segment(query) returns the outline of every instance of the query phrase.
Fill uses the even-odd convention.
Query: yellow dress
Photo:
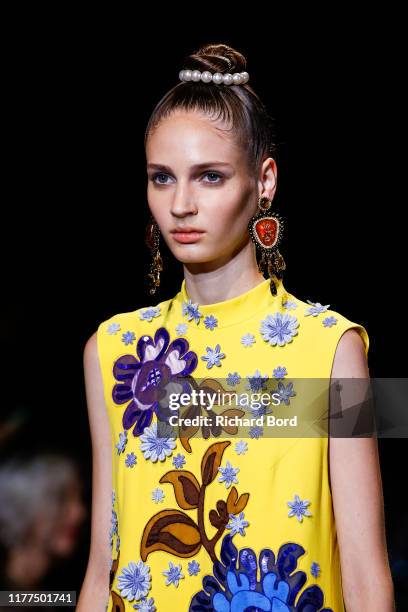
[[[327,390],[337,343],[346,329],[357,328],[368,352],[369,341],[366,329],[325,305],[300,300],[284,288],[283,282],[276,279],[277,295],[272,296],[268,279],[235,298],[209,305],[193,304],[187,295],[184,279],[177,294],[171,299],[130,312],[118,313],[98,326],[98,351],[112,436],[113,491],[111,524],[107,542],[111,549],[110,595],[107,610],[178,611],[220,611],[269,610],[273,612],[344,610],[339,556],[328,471],[328,438],[316,423],[329,406]],[[206,397],[229,391],[236,403],[214,402],[212,417]],[[309,415],[299,427],[277,425],[279,419]],[[254,399],[262,393],[283,400],[260,408]],[[305,380],[316,381],[318,390],[305,388]],[[254,404],[245,404],[249,396]]]

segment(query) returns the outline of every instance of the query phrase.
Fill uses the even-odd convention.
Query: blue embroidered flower
[[[121,536],[117,535],[116,542],[116,552],[118,552],[120,548],[120,537]]]
[[[127,433],[126,429],[123,433],[119,433],[119,441],[115,446],[117,449],[117,453],[118,455],[124,452],[125,447],[127,443]]]
[[[277,389],[273,393],[278,395],[281,403],[282,402],[286,404],[284,405],[289,405],[290,403],[290,399],[288,398],[295,396],[296,394],[293,389],[293,384],[292,382],[288,383],[286,387],[284,383],[280,382],[279,381]]]
[[[151,583],[150,568],[140,560],[136,563],[132,561],[127,565],[129,566],[123,568],[122,573],[118,576],[117,583],[122,596],[127,598],[129,601],[138,600],[146,596],[151,587]]]
[[[303,516],[313,516],[307,508],[308,505],[310,505],[310,501],[307,500],[301,501],[298,495],[294,495],[294,502],[287,502],[287,504],[291,509],[288,514],[289,517],[296,516],[299,522],[303,522]]]
[[[286,301],[282,303],[283,308],[284,308],[287,310],[292,310],[297,308],[297,306],[296,302],[288,300],[286,300]]]
[[[265,382],[269,379],[268,375],[262,376],[261,372],[257,369],[253,376],[248,376],[246,377],[250,385],[247,385],[247,389],[249,389],[253,392],[261,391],[266,389]]]
[[[246,453],[248,449],[248,444],[246,441],[242,440],[239,441],[235,443],[235,451],[238,455],[242,455]]]
[[[231,536],[239,532],[241,536],[245,536],[245,527],[249,527],[249,522],[246,520],[244,520],[244,513],[240,512],[238,516],[234,514],[229,513],[230,522],[226,526],[226,528],[231,530]]]
[[[238,484],[238,479],[235,477],[240,470],[240,468],[233,468],[229,461],[226,461],[226,467],[219,466],[218,471],[221,472],[221,476],[217,479],[220,483],[225,482],[226,488],[229,488],[232,483]]]
[[[160,306],[156,306],[158,307],[150,307],[144,310],[140,313],[140,319],[143,320],[150,322],[156,317],[160,316]]]
[[[111,513],[111,521],[109,534],[110,544],[111,549],[113,546],[113,537],[114,535],[118,535],[118,520],[116,511],[112,508]]]
[[[324,306],[321,304],[317,302],[315,303],[309,300],[306,302],[312,305],[309,307],[305,313],[305,316],[311,315],[315,317],[324,312],[328,309],[330,305],[326,305]]]
[[[167,457],[171,455],[173,450],[176,446],[175,438],[172,436],[167,437],[166,431],[170,432],[170,428],[163,427],[167,424],[160,423],[159,430],[158,427],[158,423],[154,422],[151,427],[146,427],[143,434],[139,437],[141,442],[140,447],[143,453],[145,459],[149,459],[153,462],[156,462],[157,460],[164,461]]]
[[[155,488],[152,492],[152,499],[156,504],[162,502],[163,502],[165,495],[162,489],[158,488]]]
[[[135,333],[130,331],[128,331],[122,334],[122,342],[126,345],[133,344],[136,338]]]
[[[188,327],[189,326],[185,323],[180,323],[182,324],[178,324],[175,329],[177,334],[180,335],[185,335],[187,331]]]
[[[253,439],[259,439],[262,435],[263,437],[263,428],[259,426],[254,426],[249,429],[249,436]]]
[[[298,334],[298,329],[299,323],[296,317],[289,314],[284,314],[277,312],[272,315],[267,315],[265,319],[261,321],[260,332],[265,340],[271,345],[277,345],[282,346],[292,341],[294,336]]]
[[[181,573],[182,568],[181,564],[175,566],[170,560],[169,565],[169,569],[162,572],[163,575],[167,576],[166,586],[173,584],[178,587],[180,579],[184,579],[184,575]]]
[[[186,463],[185,458],[183,454],[178,453],[177,455],[173,457],[173,462],[172,460],[173,466],[177,469],[179,469],[183,468],[184,464]]]
[[[266,406],[260,406],[256,408],[252,407],[249,407],[251,414],[251,418],[258,418],[258,417],[267,415],[272,413],[272,410],[270,409]]]
[[[107,328],[107,333],[111,335],[115,335],[121,329],[120,324],[114,322],[110,324],[109,324]]]
[[[139,610],[139,612],[156,612],[156,607],[154,604],[154,598],[149,598],[149,600],[148,600],[144,597],[138,604],[134,604],[132,608]]]
[[[112,496],[111,501],[113,507],[114,504],[116,499],[116,495],[114,490],[112,490]]]
[[[130,468],[134,467],[136,465],[137,461],[137,460],[136,456],[134,452],[130,452],[132,453],[128,453],[125,460],[125,465]]]
[[[197,575],[200,571],[200,567],[199,563],[195,560],[194,560],[188,563],[188,572],[190,576]]]
[[[277,379],[282,379],[287,375],[287,371],[286,367],[278,366],[273,371],[273,376]]]
[[[255,336],[249,332],[241,337],[241,344],[242,344],[246,347],[252,347],[255,342]]]
[[[323,319],[322,323],[324,327],[331,327],[337,323],[337,318],[331,316],[329,317],[325,317],[327,318]]]
[[[238,385],[241,380],[241,379],[240,375],[236,372],[232,373],[229,373],[227,376],[226,381],[229,386],[234,386]]]
[[[165,328],[161,327],[154,333],[154,341],[150,335],[144,335],[138,339],[136,347],[137,358],[131,354],[126,354],[119,357],[114,364],[113,374],[118,383],[114,385],[112,392],[112,399],[118,405],[127,404],[122,419],[123,428],[127,430],[133,427],[133,435],[138,436],[143,432],[145,427],[150,425],[155,413],[162,422],[170,412],[169,405],[169,391],[177,393],[188,392],[189,388],[188,378],[197,366],[198,360],[197,354],[189,350],[189,344],[187,340],[179,337],[170,342],[170,335]]]
[[[189,299],[188,302],[183,302],[182,308],[182,312],[183,316],[187,315],[187,320],[189,321],[194,320],[198,325],[202,316],[202,315],[199,311],[199,305],[197,304],[193,304],[191,299]]]
[[[313,577],[316,578],[320,575],[320,571],[321,571],[319,564],[315,562],[312,562],[310,569],[310,572]]]
[[[217,366],[221,366],[220,359],[225,358],[225,354],[220,352],[221,348],[220,349],[220,344],[217,344],[214,350],[209,347],[206,347],[207,355],[201,356],[201,360],[207,361],[207,368],[211,368],[215,365]]]
[[[204,320],[204,324],[206,328],[211,330],[211,331],[216,327],[218,326],[218,322],[217,318],[212,315],[207,315]]]

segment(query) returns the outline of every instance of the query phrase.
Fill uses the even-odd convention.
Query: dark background
[[[160,8],[142,17],[114,14],[21,14],[8,20],[10,41],[6,53],[6,158],[4,166],[7,190],[3,205],[3,326],[3,420],[19,407],[31,416],[26,441],[41,448],[52,443],[74,456],[81,466],[90,508],[91,449],[84,390],[82,356],[85,342],[104,318],[170,298],[179,288],[183,270],[165,248],[161,291],[151,300],[145,281],[150,256],[143,242],[148,217],[143,136],[148,117],[161,96],[177,82],[183,58],[206,42],[225,42],[247,55],[250,83],[265,102],[277,125],[278,189],[274,203],[286,221],[282,252],[286,260],[285,287],[301,299],[319,301],[367,328],[370,338],[369,364],[372,377],[401,377],[407,360],[398,352],[405,329],[404,307],[406,232],[403,224],[402,175],[402,48],[397,15],[314,14],[279,17],[274,11],[250,16],[243,5],[235,27],[207,6],[200,16],[192,14],[183,22],[180,14]],[[408,521],[401,499],[405,440],[379,440],[382,468],[389,553],[398,602],[406,602]],[[89,523],[74,565],[54,587],[79,590],[87,562]]]

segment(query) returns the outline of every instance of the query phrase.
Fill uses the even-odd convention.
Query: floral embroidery
[[[201,356],[201,360],[207,361],[207,368],[211,368],[215,365],[217,366],[221,366],[220,359],[225,358],[225,354],[220,352],[221,350],[220,344],[217,344],[214,350],[207,346],[206,348],[207,352],[207,355]]]
[[[285,387],[284,383],[280,382],[279,381],[277,389],[273,393],[278,395],[281,402],[285,403],[285,405],[289,405],[290,403],[290,397],[294,397],[296,394],[293,389],[293,383],[289,382],[286,387]]]
[[[226,528],[231,530],[231,536],[239,532],[241,536],[245,536],[245,527],[249,527],[249,522],[246,520],[244,520],[244,513],[240,512],[238,516],[234,514],[229,514],[230,521],[227,525]]]
[[[139,604],[134,604],[134,606],[133,607],[141,612],[156,612],[156,607],[154,604],[154,598],[149,598],[149,601],[145,598],[143,598]]]
[[[287,375],[287,371],[286,367],[279,366],[273,370],[273,376],[277,379],[282,379]]]
[[[292,341],[294,336],[298,334],[297,328],[299,323],[296,317],[289,314],[284,314],[277,312],[273,315],[267,315],[265,319],[261,321],[260,332],[265,340],[271,345],[277,345],[282,346]]]
[[[136,456],[134,452],[130,452],[132,453],[128,453],[125,460],[125,465],[130,468],[132,468],[136,465],[137,461],[137,460]]]
[[[165,495],[162,489],[158,488],[155,488],[152,492],[152,500],[156,503],[158,503],[163,502]]]
[[[144,310],[140,313],[140,319],[146,321],[150,322],[156,317],[160,316],[160,306],[156,306],[158,307],[150,307]]]
[[[195,560],[194,560],[188,563],[188,572],[190,576],[192,576],[197,575],[200,571],[200,567],[199,563]]]
[[[122,342],[126,345],[133,344],[136,338],[135,333],[130,331],[128,331],[122,334]]]
[[[146,427],[143,434],[139,436],[141,442],[140,447],[143,452],[144,458],[156,462],[157,460],[164,461],[167,457],[171,455],[173,450],[176,446],[175,438],[171,436],[167,437],[163,437],[169,432],[172,431],[170,427],[166,427],[166,423],[159,422],[161,423],[154,422],[151,427]]]
[[[116,552],[118,552],[120,548],[120,537],[121,536],[117,535],[116,544]]]
[[[261,372],[257,369],[253,376],[248,376],[246,377],[249,383],[246,387],[253,392],[261,391],[266,389],[265,382],[270,378],[266,375],[262,376]]]
[[[182,568],[181,564],[175,566],[170,560],[169,565],[169,569],[162,572],[163,575],[167,576],[166,585],[174,584],[175,588],[179,586],[179,581],[185,577],[181,572]]]
[[[306,316],[313,315],[311,316],[315,317],[324,312],[330,307],[330,305],[326,305],[324,306],[318,302],[315,303],[307,299],[307,303],[312,305],[306,310],[305,315]]]
[[[241,468],[234,468],[228,460],[226,463],[226,467],[219,467],[217,471],[221,472],[221,476],[217,479],[220,483],[225,482],[226,489],[230,487],[232,483],[237,484],[238,480],[236,476],[240,469]]]
[[[116,360],[113,369],[113,374],[118,383],[114,385],[112,392],[113,401],[119,405],[128,403],[122,418],[122,423],[125,430],[130,429],[133,425],[133,435],[138,436],[143,432],[145,427],[150,425],[154,412],[160,419],[171,413],[168,407],[168,396],[170,392],[188,392],[180,377],[188,377],[197,367],[198,359],[196,353],[189,351],[189,342],[183,338],[177,338],[170,343],[170,337],[168,331],[163,327],[157,330],[153,340],[151,336],[145,335],[138,339],[136,352],[139,359],[130,354],[123,355]]]
[[[249,436],[253,439],[259,439],[262,435],[263,437],[263,428],[259,426],[254,426],[249,429]]]
[[[229,386],[235,386],[239,384],[241,380],[241,379],[240,375],[236,372],[232,373],[230,373],[227,375],[226,382]]]
[[[287,309],[288,310],[292,310],[297,308],[297,306],[296,302],[288,300],[286,300],[286,301],[282,303],[283,308]]]
[[[235,451],[238,455],[242,455],[246,453],[248,449],[248,444],[246,441],[242,440],[239,441],[235,443]]]
[[[130,601],[138,600],[146,596],[151,587],[150,568],[141,561],[136,562],[130,562],[127,567],[124,567],[121,574],[117,578],[118,585],[121,595]]]
[[[109,533],[110,545],[111,549],[113,546],[113,537],[114,535],[118,535],[118,520],[116,511],[114,509],[114,491],[112,494],[112,499],[111,520],[110,529]]]
[[[122,432],[124,433],[119,433],[119,441],[115,446],[117,449],[117,453],[118,455],[124,452],[125,447],[127,443],[127,431]]]
[[[291,509],[288,514],[289,517],[296,516],[299,522],[303,522],[303,516],[313,516],[307,508],[308,505],[310,505],[310,501],[306,500],[302,501],[297,494],[294,497],[294,501],[290,502],[290,501],[286,503]]]
[[[252,346],[255,342],[255,337],[253,334],[249,333],[248,333],[241,337],[241,343],[246,347],[252,347]]]
[[[187,315],[187,320],[189,321],[194,320],[198,325],[202,316],[202,315],[199,311],[199,305],[197,304],[193,304],[191,299],[189,299],[188,302],[183,302],[182,308],[182,312],[183,316]]]
[[[207,315],[204,320],[204,324],[207,329],[214,330],[214,328],[218,326],[218,322],[217,318],[212,315]]]
[[[180,335],[185,335],[187,331],[188,327],[189,326],[185,323],[180,323],[182,324],[178,324],[175,329],[177,334]]]
[[[322,323],[324,327],[331,327],[337,323],[337,318],[331,316],[329,317],[325,317],[327,318],[323,319]]]
[[[115,335],[121,329],[120,324],[114,322],[110,324],[109,324],[107,328],[107,333],[110,335]]]
[[[180,453],[173,457],[173,462],[172,460],[173,466],[177,469],[182,469],[185,463],[186,463],[184,455],[182,455]]]
[[[315,578],[319,577],[321,570],[319,564],[315,562],[312,562],[310,569],[310,571],[311,575]]]

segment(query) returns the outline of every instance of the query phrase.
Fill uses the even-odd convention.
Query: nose
[[[187,215],[192,214],[194,215],[198,213],[198,210],[193,193],[188,187],[189,186],[181,181],[179,181],[175,190],[171,205],[171,213],[176,217],[184,217]]]

